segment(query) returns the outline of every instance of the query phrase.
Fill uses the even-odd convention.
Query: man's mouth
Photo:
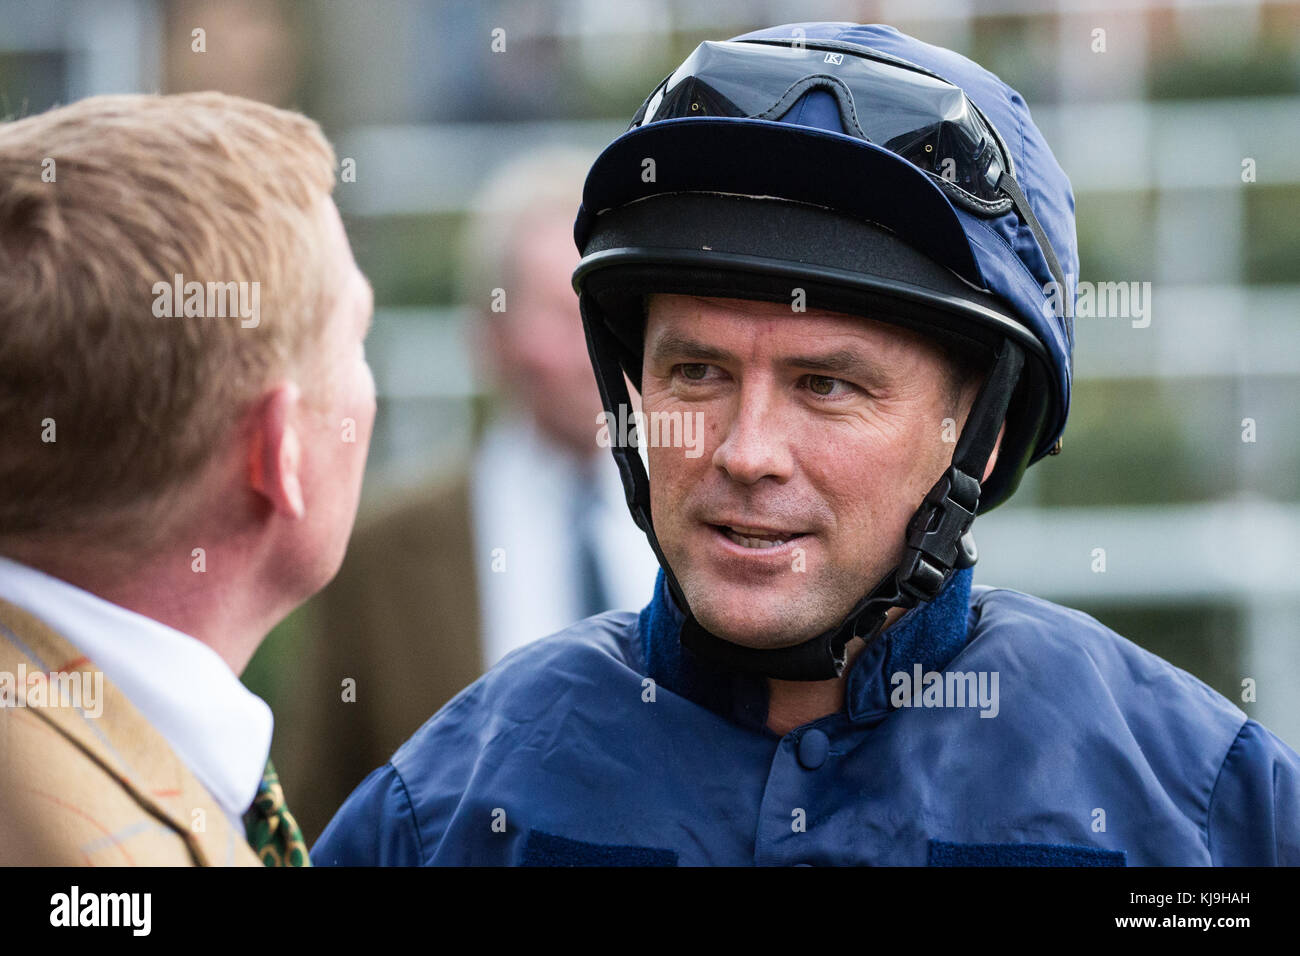
[[[776,548],[792,540],[804,536],[804,532],[778,531],[735,525],[712,524],[714,528],[734,543],[746,548],[761,550]]]

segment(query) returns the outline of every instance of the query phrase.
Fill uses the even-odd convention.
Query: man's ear
[[[274,510],[293,519],[301,519],[305,512],[300,472],[301,460],[301,444],[296,425],[301,394],[299,387],[294,382],[285,382],[278,385],[263,395],[251,413],[248,476],[250,486],[271,504]]]
[[[1001,444],[1005,433],[1005,420],[1001,427],[996,440],[994,448],[990,455],[981,483],[986,482],[995,469]]]

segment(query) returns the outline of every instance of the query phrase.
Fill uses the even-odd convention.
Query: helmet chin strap
[[[868,641],[881,631],[890,608],[910,608],[937,597],[956,570],[975,565],[977,553],[970,531],[978,506],[982,479],[1023,366],[1024,354],[1016,344],[1005,338],[990,373],[980,389],[954,451],[952,463],[927,494],[907,526],[904,559],[867,593],[838,626],[792,646],[759,649],[728,641],[708,631],[696,619],[658,541],[651,518],[648,475],[634,443],[611,442],[633,518],[645,534],[665,574],[671,594],[687,616],[681,632],[682,645],[696,655],[727,671],[794,681],[817,681],[837,678],[844,673],[847,644],[856,636]],[[583,295],[580,302],[588,347],[606,414],[617,422],[619,405],[630,408],[630,398],[623,377],[617,341]]]

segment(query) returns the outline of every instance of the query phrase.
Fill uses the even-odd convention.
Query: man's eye
[[[696,381],[703,380],[707,375],[709,366],[705,364],[683,364],[678,366],[683,377],[689,380]]]
[[[847,385],[842,380],[831,377],[816,375],[805,376],[805,382],[808,389],[815,394],[822,397],[831,397],[837,394],[837,386]]]

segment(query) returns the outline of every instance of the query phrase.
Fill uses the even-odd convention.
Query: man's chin
[[[691,608],[698,622],[709,632],[722,639],[742,646],[765,649],[793,646],[817,635],[832,626],[835,621],[819,627],[816,620],[810,628],[810,615],[795,602],[774,598],[770,595],[760,600],[737,598],[719,600],[715,598],[701,602],[699,607],[692,601]]]

